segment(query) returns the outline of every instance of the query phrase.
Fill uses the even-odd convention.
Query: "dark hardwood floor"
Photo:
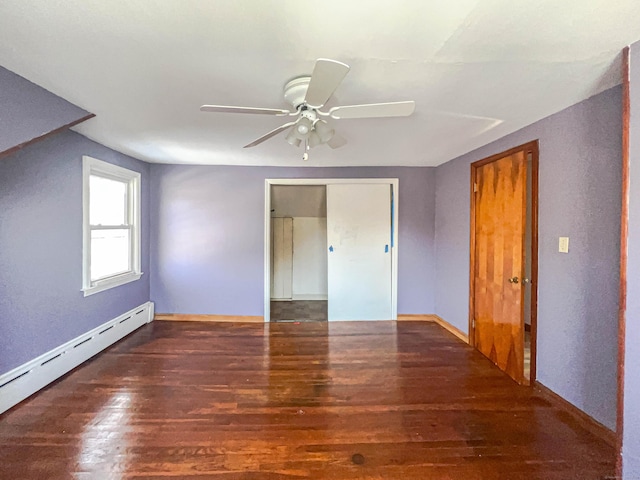
[[[163,479],[172,478],[256,480],[263,479],[374,479],[378,480],[603,479],[614,474],[614,450],[531,389],[518,386],[481,355],[434,323],[371,322],[247,324],[215,324],[183,322],[153,322],[0,417],[0,479]]]

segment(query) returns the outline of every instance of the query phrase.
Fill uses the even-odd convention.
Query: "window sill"
[[[129,273],[106,279],[101,281],[95,285],[81,289],[85,297],[122,285],[135,281],[141,278],[143,274],[142,272],[140,273]]]

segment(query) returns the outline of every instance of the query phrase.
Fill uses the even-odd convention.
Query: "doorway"
[[[470,314],[469,323],[470,343],[519,384],[528,385],[534,383],[536,374],[537,250],[538,144],[534,141],[471,164]]]
[[[296,321],[327,321],[327,258],[326,185],[271,185],[271,192],[271,316],[271,321],[287,322]]]
[[[326,237],[325,250],[327,261],[327,286],[328,320],[395,320],[397,316],[397,243],[398,233],[397,206],[398,179],[266,179],[265,184],[265,274],[264,317],[266,322],[271,321],[273,289],[272,228],[273,188],[280,186],[321,186],[327,193]],[[364,274],[358,267],[375,268],[382,274]],[[377,311],[365,308],[378,304]],[[369,250],[371,244],[376,245]],[[381,290],[379,284],[384,284]]]

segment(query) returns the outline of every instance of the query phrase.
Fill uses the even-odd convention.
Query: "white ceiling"
[[[150,162],[245,165],[321,166],[372,165],[438,165],[619,83],[619,53],[624,46],[640,39],[640,0],[378,0],[309,2],[298,0],[7,0],[0,2],[0,64],[97,115],[75,130],[112,148]],[[337,151],[321,146],[312,150],[308,163],[301,160],[302,150],[286,143],[283,134],[249,150],[240,147],[287,121],[280,117],[203,113],[197,109],[203,103],[280,108],[288,108],[281,95],[285,81],[310,71],[319,56],[348,63],[352,68],[330,105],[416,100],[416,112],[412,117],[334,121],[335,127],[350,143]]]

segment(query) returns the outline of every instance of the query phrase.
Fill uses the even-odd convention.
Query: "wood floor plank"
[[[370,322],[246,324],[207,324],[199,322],[152,322],[36,395],[0,417],[0,478],[31,479],[256,479],[417,479],[599,480],[614,475],[614,450],[534,390],[517,385],[482,355],[432,322]]]

